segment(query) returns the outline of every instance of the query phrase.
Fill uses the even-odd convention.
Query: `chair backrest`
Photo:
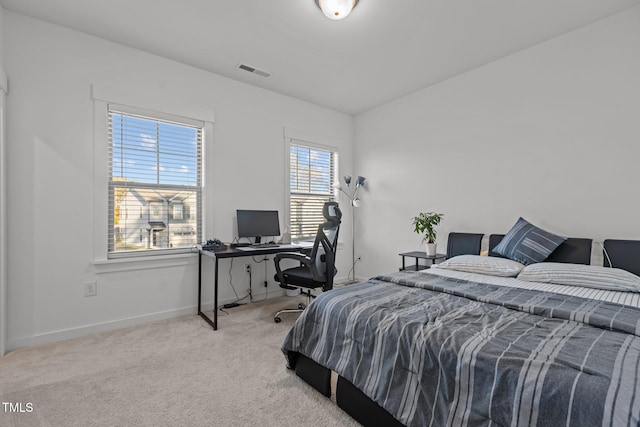
[[[591,260],[592,239],[582,238],[568,238],[561,245],[557,247],[555,251],[551,253],[545,261],[551,262],[582,264],[589,265]],[[489,238],[489,256],[501,257],[501,255],[493,253],[493,250],[500,242],[505,235],[501,234],[492,234]]]
[[[323,289],[325,291],[333,288],[333,279],[337,271],[335,267],[335,258],[337,247],[339,230],[341,222],[342,213],[337,202],[326,202],[323,207],[323,215],[326,221],[319,225],[312,250],[309,258],[314,261],[311,265],[311,272],[315,281],[324,282]]]
[[[458,255],[479,255],[481,251],[481,245],[484,234],[478,233],[465,233],[453,232],[448,235],[447,251],[446,255],[448,259]]]
[[[636,240],[628,240],[608,239],[603,241],[603,252],[604,260],[603,265],[606,267],[611,267],[623,269],[632,273],[640,276],[640,241]]]

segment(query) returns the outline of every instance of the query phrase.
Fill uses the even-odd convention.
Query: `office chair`
[[[315,297],[310,293],[312,289],[320,288],[324,291],[332,290],[334,277],[337,272],[335,265],[335,257],[342,214],[337,202],[326,202],[323,207],[323,215],[326,221],[319,225],[313,246],[309,256],[299,253],[279,253],[274,258],[276,272],[275,279],[282,288],[290,290],[301,289],[303,293],[307,295],[307,304],[311,302],[311,298]],[[297,308],[282,309],[274,315],[274,320],[277,324],[281,321],[280,314],[285,313],[301,312],[306,308],[306,304],[300,303]],[[282,270],[280,262],[286,259],[296,260],[300,262],[299,266]]]
[[[451,232],[448,236],[447,251],[446,255],[447,259],[451,258],[458,255],[480,255],[482,240],[485,234],[473,233],[465,233]]]

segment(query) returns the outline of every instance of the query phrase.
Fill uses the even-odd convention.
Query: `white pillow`
[[[459,255],[433,266],[434,267],[466,272],[484,274],[505,277],[516,277],[523,269],[524,265],[516,261],[504,258],[474,255]]]
[[[634,292],[640,292],[640,277],[624,270],[616,268],[612,268],[590,265],[546,262],[528,265],[518,276],[519,280],[534,282],[539,282],[593,288],[605,290],[610,290]]]

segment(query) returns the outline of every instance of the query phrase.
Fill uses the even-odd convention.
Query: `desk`
[[[296,245],[281,245],[277,247],[261,248],[252,248],[248,247],[234,248],[229,247],[217,250],[199,250],[198,299],[198,314],[217,331],[218,324],[217,320],[218,314],[218,265],[219,259],[242,257],[248,257],[274,254],[282,252],[301,252],[305,250],[305,247]],[[202,259],[203,255],[215,259],[214,278],[214,313],[213,320],[206,315],[201,311],[202,277]]]

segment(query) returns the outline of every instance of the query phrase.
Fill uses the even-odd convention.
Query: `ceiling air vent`
[[[268,72],[245,64],[241,64],[237,67],[242,70],[243,70],[265,77],[269,77],[271,74]]]

